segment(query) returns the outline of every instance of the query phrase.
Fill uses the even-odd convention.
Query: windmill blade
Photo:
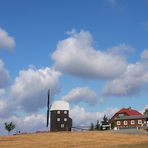
[[[47,126],[46,124],[47,128],[49,124],[49,114],[50,102],[50,90],[48,90],[48,94],[47,107]]]
[[[48,90],[48,95],[47,108],[51,107],[50,106],[50,90]]]
[[[49,124],[49,109],[47,109],[47,126],[46,124],[47,128]]]

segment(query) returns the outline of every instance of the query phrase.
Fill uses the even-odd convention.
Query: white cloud
[[[11,101],[6,99],[8,98],[2,97],[4,98],[0,98],[0,114],[1,120],[3,118],[7,118],[12,116],[13,115],[14,115],[15,108],[12,108],[14,107],[9,104],[13,104],[9,102]]]
[[[13,100],[13,105],[16,105],[17,107],[17,108],[25,110],[27,112],[31,112],[36,111],[41,108],[46,107],[47,97],[47,90],[50,89],[51,89],[51,97],[57,93],[58,93],[60,89],[59,78],[61,74],[60,73],[60,72],[54,70],[46,67],[41,69],[30,68],[26,70],[21,70],[18,77],[16,78],[14,83],[11,88],[11,92]]]
[[[19,116],[12,116],[9,118],[3,118],[3,123],[1,123],[0,129],[0,133],[4,135],[8,134],[7,133],[4,127],[4,123],[6,122],[10,123],[8,122],[13,122],[16,126],[16,127],[13,131],[12,133],[16,133],[16,131],[20,131],[21,133],[26,132],[32,132],[44,130],[47,130],[46,125],[46,115],[40,114],[31,114],[23,117]]]
[[[141,59],[144,60],[148,60],[148,49],[146,49],[142,52],[141,57]]]
[[[144,50],[142,54],[141,55],[142,60],[141,61],[134,64],[129,64],[127,67],[126,71],[119,77],[108,82],[104,89],[103,93],[106,95],[119,96],[121,96],[134,95],[140,91],[145,84],[148,84],[148,63],[146,59],[147,59],[147,50]]]
[[[97,120],[101,121],[104,115],[107,115],[108,118],[112,118],[111,117],[118,109],[109,108],[102,112],[90,112],[86,111],[83,107],[77,106],[76,106],[70,110],[70,116],[72,117],[73,121],[73,126],[90,126],[91,123],[95,123]]]
[[[22,116],[20,121],[18,118],[17,122],[18,128],[22,131],[30,131],[28,132],[32,131],[36,131],[39,130],[43,129],[42,130],[46,128],[46,115],[40,114],[33,114],[29,115],[23,118]]]
[[[77,103],[81,102],[85,102],[91,105],[93,105],[99,102],[100,101],[96,93],[88,87],[79,87],[72,89],[69,93],[61,98],[61,99],[69,102],[73,102]]]
[[[83,31],[83,30],[79,32],[81,33],[77,33],[73,31],[72,32],[70,37],[66,39],[61,41],[58,43],[56,51],[52,54],[52,58],[56,61],[54,66],[56,70],[57,69],[65,73],[83,78],[98,79],[108,79],[113,78],[119,75],[125,71],[127,64],[125,60],[120,56],[111,54],[111,53],[98,50],[95,49],[92,45],[93,40],[91,34],[87,31]]]
[[[144,114],[146,108],[147,109],[148,108],[148,104],[146,105],[145,106],[140,112],[140,113]]]
[[[9,74],[4,65],[3,61],[0,59],[0,89],[5,87],[8,86],[9,82],[10,82],[10,78]]]
[[[7,105],[6,102],[5,102],[2,100],[0,100],[0,114],[3,113],[3,112],[5,109]]]
[[[1,28],[0,29],[0,49],[1,49],[5,48],[3,49],[7,48],[11,49],[15,47],[15,41],[13,37],[9,36],[7,32]]]
[[[4,89],[0,89],[0,100],[2,96],[3,97],[5,94],[5,89],[3,88]]]
[[[126,44],[122,43],[124,44],[120,44],[111,48],[112,49],[108,49],[108,52],[111,54],[125,57],[128,55],[133,54],[135,52],[135,48],[134,48],[130,45]]]
[[[12,101],[9,97],[11,97],[9,95],[9,91],[8,90],[3,88],[4,89],[0,89],[0,117],[2,118],[6,118],[11,116],[14,115],[14,114],[16,110],[14,109],[17,107],[13,106],[13,102]]]

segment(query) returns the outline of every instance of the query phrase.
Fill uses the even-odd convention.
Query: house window
[[[60,111],[57,111],[57,114],[60,114]]]
[[[64,124],[61,124],[61,128],[64,128]]]
[[[126,121],[124,121],[124,125],[128,125],[128,122]]]
[[[60,121],[60,118],[57,118],[57,121]]]
[[[119,121],[117,121],[117,125],[121,125],[121,122]]]
[[[122,117],[126,115],[123,114],[119,114],[118,117]]]
[[[138,120],[138,124],[142,124],[142,120]]]
[[[67,118],[64,118],[64,121],[67,121]]]
[[[64,111],[64,114],[67,114],[67,111]]]
[[[134,125],[135,123],[135,121],[133,120],[131,120],[131,125]]]

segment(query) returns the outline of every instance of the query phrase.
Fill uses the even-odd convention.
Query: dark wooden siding
[[[50,121],[51,119],[50,124],[50,131],[71,131],[72,124],[72,120],[69,116],[69,111],[67,110],[59,110],[60,112],[60,114],[58,114],[58,110],[53,110],[55,111],[51,111],[50,116]],[[67,112],[66,114],[64,113]],[[59,122],[58,120],[59,118]]]

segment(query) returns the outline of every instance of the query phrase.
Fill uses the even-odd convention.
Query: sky
[[[90,125],[91,122],[96,122],[99,118],[100,122],[105,113],[110,118],[115,112],[124,107],[131,107],[141,112],[148,106],[148,52],[148,0],[136,0],[132,1],[126,0],[44,0],[0,0],[0,134],[6,134],[3,128],[3,123],[13,121],[16,125],[16,129],[25,132],[30,132],[38,130],[46,130],[46,116],[47,90],[51,89],[51,103],[57,100],[61,100],[68,101],[70,105],[70,116],[72,117],[74,126],[86,125]]]

